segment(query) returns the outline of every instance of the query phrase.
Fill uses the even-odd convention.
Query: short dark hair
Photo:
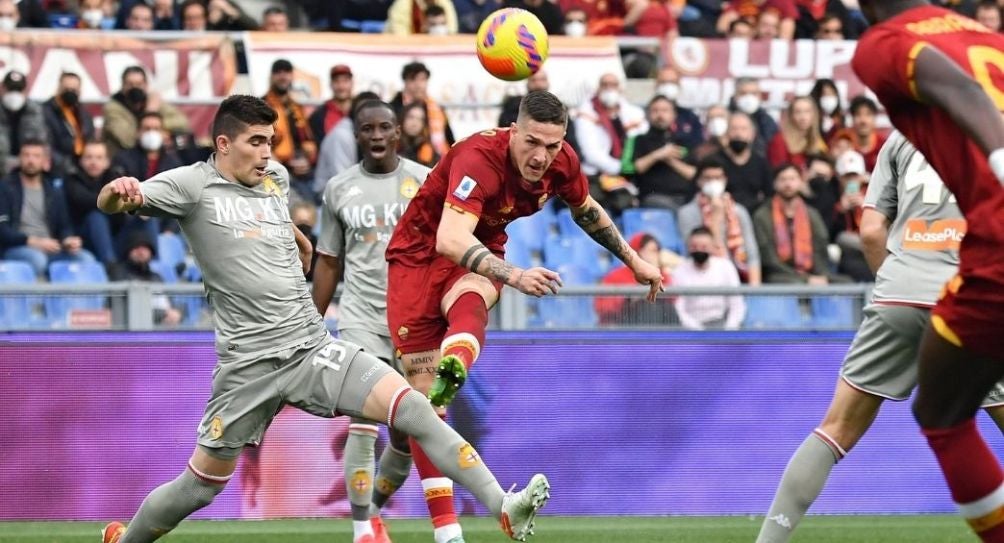
[[[743,18],[737,18],[730,23],[728,29],[728,33],[733,33],[738,26],[743,25],[750,27],[752,29],[753,25],[747,20]]]
[[[270,15],[274,15],[279,14],[288,16],[287,11],[282,7],[273,5],[265,9],[263,13],[263,18]]]
[[[70,78],[74,78],[80,81],[80,77],[77,73],[65,71],[61,73],[59,77],[59,81],[62,81],[63,79]]]
[[[535,90],[530,92],[521,99],[518,112],[517,122],[526,118],[537,122],[567,126],[568,116],[567,109],[558,97],[546,90]]]
[[[369,101],[380,101],[380,96],[374,92],[370,91],[362,91],[353,97],[350,108],[350,111],[353,117],[353,123],[354,121],[354,116],[357,110],[365,103]]]
[[[831,167],[834,167],[835,164],[833,159],[828,155],[824,153],[811,153],[806,156],[806,166],[811,166],[813,162],[823,162],[827,164]]]
[[[646,106],[646,112],[648,112],[654,104],[660,101],[664,101],[668,103],[675,108],[674,102],[661,94],[657,94],[652,97],[649,101]]]
[[[137,123],[141,123],[144,119],[149,118],[155,118],[161,121],[162,125],[164,121],[163,116],[159,112],[155,111],[144,111],[140,116]]]
[[[186,0],[179,6],[178,12],[183,16],[188,8],[194,5],[199,6],[202,10],[204,14],[208,12],[205,4],[200,0]]]
[[[214,118],[212,126],[212,136],[214,144],[218,136],[223,135],[233,139],[249,126],[262,125],[273,125],[278,117],[276,112],[262,99],[252,95],[232,95],[224,100],[219,107]]]
[[[878,107],[875,101],[863,95],[859,95],[852,99],[849,108],[852,115],[856,115],[861,108],[869,108],[873,114],[878,114]]]
[[[424,14],[426,18],[430,17],[439,16],[446,16],[446,11],[442,7],[436,4],[429,4],[425,9]]]
[[[47,152],[49,151],[50,147],[47,141],[41,138],[35,137],[28,137],[21,142],[21,148],[28,146],[41,147]]]
[[[1001,9],[996,1],[997,0],[980,0],[976,7],[978,9]]]
[[[694,228],[688,235],[688,239],[700,235],[706,235],[713,238],[714,236],[711,230],[707,227],[702,225]]]
[[[431,73],[424,63],[418,61],[414,61],[405,65],[402,70],[402,80],[410,80],[423,72],[427,77],[431,76]]]
[[[390,104],[378,99],[369,99],[361,102],[353,111],[353,122],[358,125],[358,119],[362,112],[369,109],[384,108],[390,112],[395,124],[398,122],[396,113],[394,109]]]
[[[802,173],[800,168],[796,165],[790,162],[784,162],[779,165],[772,170],[771,181],[776,181],[780,174],[790,169],[795,170],[801,177]]]
[[[154,11],[152,6],[143,2],[138,2],[130,7],[128,11],[128,16],[131,16],[134,11],[138,8],[144,8],[149,10],[153,15]]]
[[[134,65],[126,68],[123,72],[121,77],[122,83],[131,73],[138,73],[142,75],[145,82],[147,79],[147,75],[145,70],[142,66]]]
[[[694,176],[694,181],[698,180],[705,171],[712,169],[720,169],[724,171],[727,169],[723,160],[713,155],[711,155],[698,162]]]

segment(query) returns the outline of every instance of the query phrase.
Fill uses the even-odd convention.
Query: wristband
[[[991,169],[997,178],[1002,183],[1004,183],[1004,147],[993,150],[988,157],[988,163]]]

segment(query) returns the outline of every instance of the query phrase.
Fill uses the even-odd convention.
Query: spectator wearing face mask
[[[767,158],[753,153],[753,143],[756,137],[756,128],[751,118],[743,112],[734,112],[728,118],[725,138],[726,144],[716,157],[723,165],[729,183],[727,189],[735,200],[751,212],[756,210],[762,202],[773,195],[773,187]]]
[[[432,36],[446,36],[451,34],[447,21],[446,12],[441,6],[434,4],[430,4],[425,10],[422,25],[421,33]]]
[[[43,111],[41,105],[27,98],[26,78],[23,73],[11,70],[5,76],[0,85],[0,152],[0,173],[7,173],[18,164],[18,157],[22,141],[32,140],[48,141],[49,137]]]
[[[174,150],[165,146],[167,135],[162,118],[158,112],[146,112],[140,118],[138,143],[136,147],[120,151],[114,156],[112,170],[117,176],[128,176],[143,180],[148,179],[159,173],[182,166],[182,160]]]
[[[692,201],[680,208],[677,214],[677,220],[681,238],[686,236],[695,229],[702,226],[708,229],[712,237],[711,254],[731,261],[743,282],[758,286],[761,281],[761,270],[759,249],[750,215],[747,209],[736,201],[726,190],[729,183],[723,163],[715,158],[709,158],[701,162],[697,167],[695,183],[699,191]]]
[[[740,111],[750,116],[756,125],[757,135],[754,145],[754,153],[766,156],[768,142],[772,140],[779,129],[777,123],[762,106],[762,92],[758,80],[754,78],[741,77],[736,80],[735,92],[730,104],[730,111]]]
[[[83,29],[97,29],[106,30],[114,28],[115,21],[105,9],[106,5],[105,0],[81,0],[79,5],[78,12],[79,15],[77,27]]]
[[[602,1],[586,0],[560,0],[559,5],[566,14],[566,24],[568,20],[567,14],[576,9],[583,11],[586,15],[586,35],[619,35],[624,31],[625,19],[628,15],[628,0],[606,0]]]
[[[676,286],[687,287],[736,287],[740,285],[739,277],[734,266],[725,258],[714,255],[715,246],[714,235],[707,227],[697,227],[690,232],[687,238],[688,257],[676,267],[673,273],[673,281]],[[730,330],[738,330],[745,317],[746,307],[742,297],[737,295],[719,296],[703,295],[699,296],[681,296],[676,299],[675,306],[683,328],[694,330],[721,329]]]
[[[12,0],[0,0],[0,32],[13,32],[16,28],[21,27],[20,15],[17,4]]]
[[[824,139],[829,142],[834,135],[846,126],[844,111],[836,84],[832,79],[819,79],[815,83],[809,95],[816,103],[820,111],[820,131]]]
[[[642,207],[677,209],[689,200],[695,191],[691,180],[695,172],[694,166],[686,162],[687,152],[686,148],[679,144],[674,133],[676,114],[673,103],[662,95],[658,95],[651,99],[647,106],[649,129],[645,134],[638,136],[634,139],[631,157],[634,167],[634,180]]]
[[[691,110],[680,106],[679,102],[681,94],[680,76],[678,71],[671,67],[665,67],[659,70],[656,80],[656,94],[661,95],[671,101],[675,109],[676,115],[674,126],[674,136],[678,142],[692,152],[703,142],[704,137],[702,124],[697,114]]]
[[[561,33],[564,21],[564,19],[561,8],[554,2],[550,0],[505,0],[504,5],[508,7],[522,9],[528,11],[537,17],[541,22],[549,34],[557,35]]]
[[[805,202],[818,211],[825,225],[828,232],[835,232],[836,218],[837,214],[836,209],[841,195],[839,183],[836,176],[834,162],[828,155],[819,153],[808,156],[808,164],[805,174],[806,181],[802,193]]]
[[[43,104],[43,112],[46,122],[47,130],[51,137],[52,170],[55,175],[62,176],[74,170],[77,162],[82,154],[86,141],[94,137],[95,131],[92,117],[80,104],[81,79],[76,73],[65,72],[60,76],[56,95]]]
[[[387,21],[384,31],[390,34],[402,36],[419,34],[423,32],[427,7],[436,5],[442,8],[445,12],[448,34],[456,34],[458,30],[457,15],[451,0],[395,0],[388,10]]]
[[[173,135],[190,134],[191,130],[187,117],[172,105],[162,100],[158,92],[149,90],[147,75],[141,66],[130,66],[123,71],[120,90],[111,96],[104,106],[103,112],[104,124],[101,132],[113,157],[122,149],[131,149],[137,145],[140,117],[146,112],[155,112],[159,114],[167,131]]]
[[[562,30],[564,35],[573,38],[578,38],[586,36],[588,32],[588,15],[586,11],[580,8],[567,9],[564,15],[564,22]]]
[[[679,322],[673,303],[673,299],[668,297],[660,297],[652,304],[643,299],[624,296],[610,296],[608,297],[596,297],[594,304],[601,325],[629,325],[640,326],[671,325]],[[629,240],[629,245],[638,253],[639,257],[661,269],[663,276],[663,286],[670,286],[673,282],[667,268],[663,265],[662,250],[657,239],[650,234],[642,232],[635,235]],[[633,272],[627,266],[619,266],[608,273],[600,282],[604,285],[637,285]]]
[[[709,107],[707,111],[704,125],[705,129],[705,136],[704,140],[696,150],[695,155],[695,160],[699,161],[707,157],[718,153],[727,146],[728,140],[726,135],[728,128],[728,120],[730,113],[728,109],[722,105],[714,105]]]

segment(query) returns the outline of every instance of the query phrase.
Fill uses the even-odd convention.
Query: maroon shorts
[[[950,342],[974,354],[998,360],[1004,360],[1004,291],[1004,249],[997,243],[987,243],[975,236],[970,238],[971,232],[966,234],[960,254],[960,273],[948,282],[932,314],[932,324],[941,336]]]
[[[439,349],[448,327],[448,323],[441,308],[442,300],[455,283],[470,272],[444,257],[436,257],[429,265],[417,267],[390,261],[388,268],[387,301],[387,314],[389,330],[396,350],[400,353],[407,354]],[[500,292],[503,285],[499,282],[491,281],[496,291]]]

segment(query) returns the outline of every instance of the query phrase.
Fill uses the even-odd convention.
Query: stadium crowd
[[[567,141],[579,154],[594,197],[633,235],[639,249],[654,241],[651,258],[663,266],[669,283],[703,286],[772,283],[872,282],[861,248],[860,218],[869,176],[887,132],[879,127],[880,107],[866,95],[841,97],[834,81],[820,78],[807,96],[795,96],[779,114],[763,108],[764,93],[756,79],[738,79],[730,101],[698,112],[679,106],[680,75],[672,66],[659,67],[656,55],[642,46],[623,57],[628,78],[655,80],[655,93],[641,105],[628,100],[620,74],[597,74],[596,94],[573,108]],[[99,124],[80,103],[81,77],[64,72],[49,99],[39,103],[26,98],[26,74],[8,70],[0,86],[0,218],[0,259],[25,261],[43,281],[50,261],[98,261],[112,271],[129,264],[135,247],[149,247],[155,259],[160,238],[179,235],[174,221],[107,216],[95,210],[96,195],[107,181],[126,174],[140,179],[208,157],[208,149],[197,144],[187,118],[149,86],[146,69],[136,65],[122,71],[120,88],[103,106]],[[854,0],[615,0],[604,2],[569,0],[372,0],[259,2],[255,0],[121,0],[0,0],[0,28],[84,28],[113,30],[319,30],[385,32],[399,35],[473,33],[486,14],[506,5],[533,11],[552,34],[727,37],[742,39],[855,39],[867,25]],[[314,108],[299,102],[292,89],[294,65],[283,58],[272,64],[266,102],[279,112],[273,156],[291,171],[293,221],[307,234],[318,232],[316,207],[328,179],[359,161],[350,112],[361,102],[379,97],[367,91],[355,93],[353,67],[336,63],[329,69],[332,98]],[[432,167],[456,140],[445,108],[426,93],[431,70],[417,60],[401,67],[402,89],[391,101],[402,125],[401,155]],[[681,303],[652,312],[651,322],[665,322],[667,312],[678,312],[680,321],[736,325],[734,301],[724,297],[699,310],[699,320]],[[1000,32],[1004,0],[945,0],[944,4]],[[557,267],[568,254],[558,243],[517,249],[513,254]],[[518,237],[542,239],[564,235],[560,205],[546,208],[551,217]],[[583,283],[631,283],[631,276],[599,266],[584,273]],[[626,318],[622,307],[596,300],[601,323]],[[514,121],[519,95],[501,103],[500,128]],[[527,90],[549,88],[546,70],[526,80]],[[641,211],[655,220],[631,229],[626,224]],[[199,277],[184,271],[185,262],[172,262],[181,277]]]

